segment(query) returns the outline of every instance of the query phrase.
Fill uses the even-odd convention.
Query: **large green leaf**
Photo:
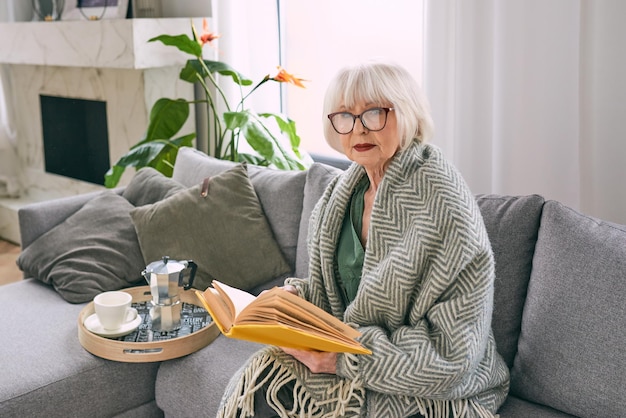
[[[291,148],[291,153],[284,148],[280,139],[275,137],[267,128],[266,124],[261,121],[257,118],[258,125],[262,126],[265,130],[271,141],[274,149],[274,157],[270,160],[277,168],[288,170],[305,170],[306,166],[303,161],[299,149],[300,137],[296,134],[295,127],[295,122],[284,118],[280,115],[269,113],[265,113],[258,116],[266,118],[273,118],[276,122],[281,132],[289,137]]]
[[[182,146],[192,146],[195,133],[193,133],[171,140],[157,140],[138,144],[132,147],[129,152],[122,156],[113,167],[110,168],[105,175],[105,186],[109,188],[116,187],[125,171],[126,167],[134,167],[137,169],[149,166],[156,169],[166,176],[171,177],[178,150]]]
[[[168,177],[172,177],[174,166],[179,148],[183,146],[192,147],[193,145],[193,140],[197,134],[192,133],[169,141],[168,146],[164,147],[154,160],[153,159],[149,165]]]
[[[134,147],[127,153],[119,159],[116,165],[123,167],[144,167],[149,165],[151,161],[155,159],[163,149],[165,147],[169,145],[168,141],[152,141],[152,142],[141,144]]]
[[[243,135],[246,140],[254,150],[258,152],[261,156],[273,162],[275,156],[274,147],[274,140],[270,133],[250,111],[243,111],[239,112],[224,112],[224,120],[227,128],[235,132],[239,131],[240,135]]]
[[[237,71],[228,64],[218,61],[204,60],[205,65],[211,73],[218,73],[221,75],[231,77],[234,82],[239,85],[246,86],[252,85],[253,81]],[[193,60],[188,60],[185,66],[180,73],[180,79],[194,84],[197,80],[196,74],[199,74],[204,80],[208,75],[198,59],[191,59]]]
[[[105,181],[104,182],[104,186],[108,188],[113,188],[117,186],[121,177],[125,170],[125,167],[114,165],[106,172],[104,177]]]
[[[276,122],[282,132],[288,136],[291,147],[291,149],[298,158],[302,158],[299,148],[301,140],[297,134],[295,121],[277,114],[269,113],[263,113],[258,116],[266,118],[273,118]]]
[[[247,110],[239,112],[224,112],[224,118],[227,128],[240,133],[254,150],[270,164],[280,169],[287,170],[301,170],[306,168],[298,154],[295,158],[281,146],[280,142],[262,122],[256,114],[250,111]]]
[[[153,161],[168,144],[167,141],[154,141],[134,146],[128,153],[127,153],[121,157],[113,167],[106,172],[105,177],[105,186],[109,188],[115,187],[118,184],[121,177],[127,167],[134,167],[139,168],[147,166]]]
[[[178,151],[178,147],[173,146],[169,144],[164,146],[159,153],[148,165],[153,168],[160,172],[167,177],[171,177],[173,173],[174,164],[177,156]]]
[[[196,133],[194,132],[189,134],[188,134],[172,140],[170,142],[177,147],[181,147],[185,146],[189,147],[193,146],[193,141],[196,137]]]
[[[178,99],[174,100],[167,98],[161,98],[156,102],[151,110],[149,124],[144,138],[139,144],[161,139],[168,139],[174,136],[182,127],[187,120],[189,115],[189,103],[183,99]]]
[[[149,39],[148,42],[161,41],[163,44],[176,47],[181,51],[192,55],[199,58],[202,54],[202,46],[197,42],[187,36],[187,35],[182,34],[174,36],[170,35],[162,35]]]

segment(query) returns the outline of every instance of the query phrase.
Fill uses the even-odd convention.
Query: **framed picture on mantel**
[[[62,17],[62,20],[89,20],[112,19],[118,18],[122,19],[126,18],[128,9],[129,0],[66,0]]]

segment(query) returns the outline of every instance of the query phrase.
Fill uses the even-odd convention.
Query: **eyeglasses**
[[[328,117],[335,131],[340,134],[348,134],[353,131],[356,119],[359,118],[363,126],[370,131],[376,132],[385,128],[387,120],[388,113],[394,110],[394,108],[384,107],[377,107],[366,110],[361,115],[355,115],[349,112],[337,112],[329,114]]]

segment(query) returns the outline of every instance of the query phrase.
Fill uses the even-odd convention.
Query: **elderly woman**
[[[288,278],[283,288],[306,299],[360,330],[360,342],[372,351],[371,355],[306,351],[272,347],[257,353],[232,379],[222,402],[221,416],[406,417],[493,417],[507,395],[509,380],[508,369],[497,352],[491,328],[495,260],[476,201],[461,176],[436,147],[425,143],[433,131],[427,101],[418,85],[404,68],[382,63],[369,63],[341,70],[328,87],[324,107],[325,136],[329,144],[354,162],[349,169],[333,180],[318,203],[309,224],[310,278]]]

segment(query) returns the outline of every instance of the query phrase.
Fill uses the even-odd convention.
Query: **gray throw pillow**
[[[498,351],[511,369],[516,352],[527,288],[532,268],[532,263],[544,200],[540,195],[519,196],[479,195],[477,199],[494,254],[496,273],[492,327]]]
[[[16,262],[28,277],[33,277],[53,286],[56,291],[67,301],[73,303],[83,303],[92,300],[95,295],[104,291],[122,289],[142,280],[141,273],[145,266],[135,231],[129,213],[133,207],[126,199],[111,191],[104,191],[58,225],[41,236],[23,250]]]
[[[626,417],[626,387],[622,365],[626,364],[626,310],[624,300],[626,293],[626,226],[618,225],[583,215],[555,201],[548,201],[544,206],[524,311],[517,355],[511,375],[511,394],[577,416]]]
[[[141,206],[154,203],[170,196],[185,188],[173,179],[167,177],[152,167],[144,167],[137,171],[122,193],[122,196],[135,206]]]
[[[315,206],[332,180],[343,172],[343,170],[321,163],[314,163],[307,171],[306,183],[304,188],[304,192],[301,217],[299,227],[296,261],[296,269],[295,273],[296,277],[304,278],[308,277],[309,271],[308,265],[309,260],[307,240],[310,217]]]
[[[215,279],[239,288],[247,290],[277,277],[286,275],[290,270],[276,242],[248,176],[245,164],[238,164],[234,168],[210,178],[207,197],[201,196],[202,184],[196,185],[154,204],[135,208],[131,214],[139,240],[145,263],[156,261],[165,256],[178,260],[193,260],[199,266],[193,287],[204,290]]]

